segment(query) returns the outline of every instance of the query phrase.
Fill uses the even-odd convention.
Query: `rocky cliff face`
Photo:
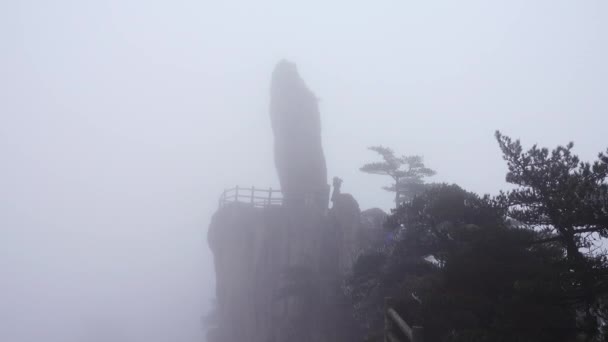
[[[245,203],[232,203],[221,208],[214,214],[208,233],[208,242],[213,254],[216,274],[217,308],[217,325],[208,335],[208,342],[228,342],[237,341],[260,342],[325,342],[356,341],[357,331],[353,323],[349,304],[344,302],[341,285],[344,276],[349,272],[357,252],[371,237],[381,237],[381,221],[372,222],[366,213],[359,215],[358,206],[349,209],[339,204],[326,213],[320,213],[315,207],[279,207],[255,208]],[[379,214],[373,216],[387,215],[378,210]]]
[[[209,231],[209,244],[213,252],[217,282],[218,326],[213,335],[215,341],[328,341],[321,337],[326,331],[321,313],[331,309],[329,304],[339,283],[337,256],[333,247],[337,244],[335,231],[328,226],[327,219],[316,210],[277,208],[252,208],[235,203],[221,209],[214,215]]]

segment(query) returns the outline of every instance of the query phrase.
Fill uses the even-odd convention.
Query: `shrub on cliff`
[[[552,341],[561,340],[576,333],[576,312],[565,299],[569,286],[562,275],[569,272],[561,248],[552,244],[530,245],[539,233],[510,226],[504,220],[504,211],[488,197],[482,198],[455,185],[431,185],[419,196],[395,210],[389,219],[387,229],[392,232],[393,239],[380,248],[360,257],[348,282],[347,290],[353,300],[356,314],[369,335],[377,334],[382,330],[384,297],[393,297],[396,301],[397,309],[409,323],[425,326],[426,341]]]

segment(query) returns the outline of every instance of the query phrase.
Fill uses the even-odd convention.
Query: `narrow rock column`
[[[283,59],[276,67],[272,75],[270,111],[271,120],[274,137],[274,149],[275,163],[286,204],[313,204],[325,210],[328,206],[329,188],[327,181],[326,164],[322,146],[321,131],[321,120],[316,96],[310,91],[300,76],[295,65]]]

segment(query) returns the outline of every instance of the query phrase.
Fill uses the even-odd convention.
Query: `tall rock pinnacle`
[[[274,148],[275,162],[285,202],[290,203],[304,201],[311,201],[325,209],[327,208],[328,194],[327,173],[321,138],[321,121],[316,96],[308,88],[298,73],[296,65],[284,60],[277,64],[272,75],[270,111],[271,120],[274,137]]]

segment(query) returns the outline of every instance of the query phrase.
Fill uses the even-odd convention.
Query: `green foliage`
[[[424,166],[420,157],[396,157],[392,150],[382,147],[369,148],[383,156],[383,161],[364,165],[360,171],[390,176],[395,184],[384,189],[397,192],[396,201],[398,205],[386,222],[387,237],[382,245],[372,249],[359,257],[347,282],[346,291],[354,303],[355,313],[371,340],[377,340],[382,331],[384,299],[390,297],[396,300],[396,308],[408,323],[425,326],[425,341],[604,341],[608,335],[608,255],[596,248],[608,235],[608,151],[600,154],[594,163],[582,162],[572,151],[573,143],[550,150],[533,146],[525,151],[520,142],[496,132],[496,137],[509,169],[505,179],[516,187],[493,198],[467,192],[456,185],[438,184],[424,184],[423,178],[435,173]],[[404,202],[400,191],[410,185],[409,196]]]
[[[380,162],[367,163],[359,169],[363,172],[373,174],[389,176],[394,180],[391,185],[383,187],[385,190],[396,193],[395,199],[397,206],[402,202],[411,200],[417,193],[421,192],[425,177],[429,177],[435,175],[435,171],[425,166],[423,160],[422,156],[408,156],[396,157],[392,149],[381,146],[373,146],[368,148],[379,154],[384,159]]]
[[[569,253],[576,253],[577,248],[586,246],[585,238],[575,236],[582,233],[596,232],[604,237],[608,237],[608,185],[606,181],[608,177],[608,164],[599,160],[593,163],[581,162],[578,157],[572,153],[573,143],[563,146],[559,146],[550,152],[547,148],[539,148],[535,145],[524,153],[519,139],[515,141],[497,131],[496,136],[509,170],[506,177],[506,181],[517,186],[514,190],[502,194],[502,198],[509,209],[509,216],[536,228],[542,228],[556,234],[565,245]],[[607,159],[601,153],[600,159]]]
[[[389,218],[388,225],[393,228],[403,225],[411,226],[420,224],[428,228],[435,226],[445,221],[457,223],[467,223],[481,225],[497,224],[503,221],[504,213],[501,207],[487,196],[481,197],[473,193],[467,192],[457,185],[439,184],[428,184],[424,192],[420,194],[409,203],[401,206],[393,211],[393,215]]]
[[[563,279],[569,286],[565,296],[579,311],[578,327],[587,336],[599,336],[608,314],[604,299],[608,291],[608,267],[605,254],[593,248],[599,238],[608,238],[608,167],[606,155],[599,153],[599,160],[592,163],[582,162],[572,151],[573,143],[557,147],[551,151],[546,148],[539,148],[535,145],[525,152],[519,140],[513,140],[497,131],[496,137],[509,169],[506,179],[509,183],[514,184],[516,188],[500,195],[498,199],[508,211],[509,216],[536,230],[544,232],[546,236],[537,242],[557,242],[564,250],[568,259],[569,271]]]
[[[371,336],[381,330],[383,320],[382,311],[384,297],[391,297],[397,300],[397,309],[408,322],[425,326],[425,341],[550,341],[563,340],[576,334],[576,311],[563,299],[570,286],[560,275],[570,272],[560,248],[553,244],[529,245],[539,236],[535,231],[513,227],[503,221],[504,210],[488,197],[481,197],[463,190],[458,185],[432,185],[409,203],[404,204],[394,211],[388,222],[393,236],[385,245],[360,257],[348,282],[348,289],[355,306],[357,315]]]

